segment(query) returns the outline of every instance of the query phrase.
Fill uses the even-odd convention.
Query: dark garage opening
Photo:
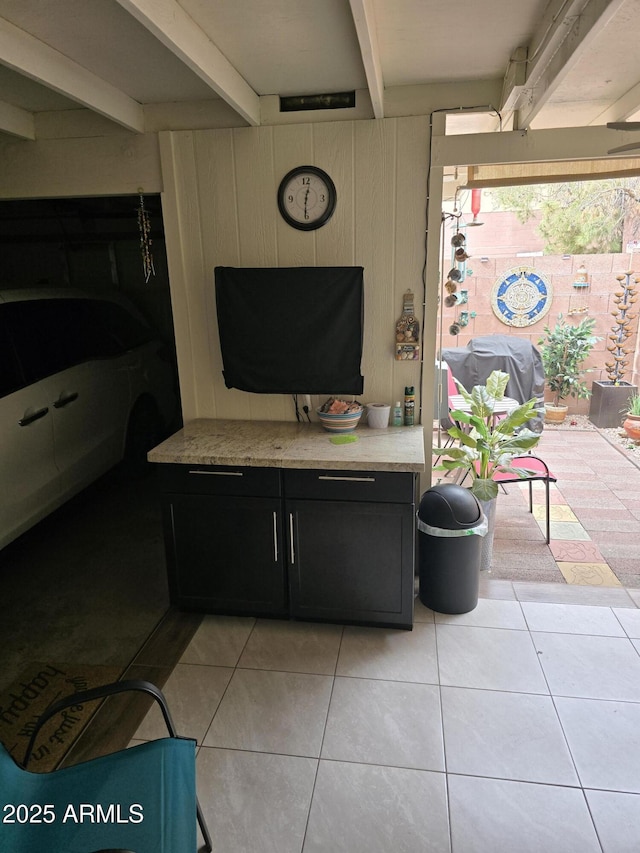
[[[0,551],[0,590],[4,604],[0,630],[1,647],[0,695],[7,691],[33,663],[84,665],[130,673],[137,677],[149,677],[148,664],[158,662],[143,653],[152,640],[157,642],[170,618],[160,511],[156,497],[153,466],[134,472],[120,464]],[[94,294],[112,290],[127,298],[147,320],[166,346],[172,360],[176,397],[179,402],[173,324],[160,195],[144,196],[144,207],[149,219],[153,274],[146,279],[139,223],[140,196],[0,201],[0,290],[19,288],[75,288]],[[179,632],[191,630],[188,619],[172,630],[173,655],[180,653]],[[174,662],[165,652],[166,671],[154,667],[152,680],[161,685]],[[169,433],[181,427],[179,404]],[[1,482],[5,495],[11,493],[11,483]]]

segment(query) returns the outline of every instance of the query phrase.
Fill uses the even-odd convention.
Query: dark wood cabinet
[[[285,557],[281,545],[283,540],[280,472],[273,469],[252,469],[197,466],[161,466],[163,512],[171,602],[181,607],[216,613],[283,616],[288,614],[288,599],[285,569]]]
[[[412,628],[413,618],[415,546],[415,476],[403,473],[339,471],[296,471],[284,471],[285,512],[289,535],[288,566],[291,615],[295,618],[317,619],[338,622]]]
[[[291,469],[243,468],[162,464],[160,472],[171,603],[184,608],[219,613],[282,616],[345,623],[413,627],[416,475],[411,473]]]

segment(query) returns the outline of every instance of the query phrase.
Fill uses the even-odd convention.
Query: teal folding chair
[[[158,853],[196,853],[198,823],[208,852],[212,851],[212,842],[196,796],[195,769],[196,740],[178,737],[163,694],[156,686],[144,681],[128,680],[73,694],[52,705],[39,719],[32,735],[21,767],[0,743],[0,790],[3,812],[0,816],[0,853]],[[146,692],[159,703],[170,736],[47,773],[34,773],[25,769],[41,727],[62,709],[131,690]]]

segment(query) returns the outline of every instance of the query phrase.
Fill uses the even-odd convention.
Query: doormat
[[[33,662],[12,685],[0,694],[0,741],[21,766],[36,722],[49,706],[66,696],[116,681],[122,673],[121,667],[74,664]],[[28,770],[35,772],[47,772],[55,769],[73,743],[92,717],[102,700],[95,700],[88,703],[69,706],[51,719],[40,731],[28,764]]]

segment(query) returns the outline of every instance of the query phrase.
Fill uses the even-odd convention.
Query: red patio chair
[[[503,486],[509,483],[529,482],[529,511],[533,513],[533,482],[540,481],[545,483],[545,498],[546,540],[548,545],[550,541],[550,483],[554,483],[558,480],[550,471],[546,463],[539,457],[529,454],[514,458],[511,464],[513,468],[525,469],[531,472],[529,476],[520,477],[515,474],[494,472],[493,480]]]

